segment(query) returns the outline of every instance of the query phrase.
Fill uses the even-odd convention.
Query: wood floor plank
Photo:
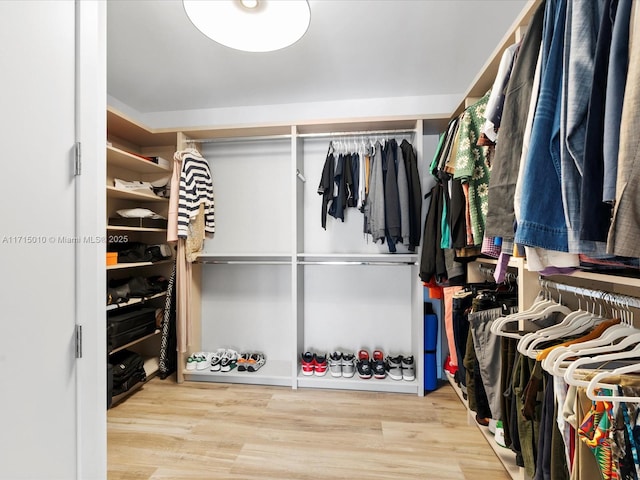
[[[294,390],[284,387],[198,383],[175,384],[174,380],[154,378],[131,397],[108,411],[108,480],[226,480],[315,480],[320,477],[327,479],[417,480],[432,479],[461,480],[510,479],[477,427],[467,424],[466,411],[448,384],[424,397],[403,394],[302,389]]]

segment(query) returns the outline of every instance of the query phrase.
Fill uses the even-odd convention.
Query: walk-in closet
[[[640,408],[640,265],[637,149],[640,48],[640,9],[634,0],[342,0],[69,0],[24,2],[0,2],[0,35],[5,69],[1,120],[7,154],[0,237],[7,334],[0,343],[0,371],[3,377],[0,480],[305,479],[315,478],[561,480],[640,479]]]

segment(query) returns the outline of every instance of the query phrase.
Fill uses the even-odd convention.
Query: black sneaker
[[[374,350],[373,355],[373,359],[372,366],[373,374],[376,379],[384,379],[386,376],[386,366],[383,353],[381,350]]]
[[[358,358],[356,366],[358,373],[359,377],[363,379],[367,379],[371,378],[372,374],[372,370],[371,363],[368,352],[365,350],[360,350],[358,354]]]

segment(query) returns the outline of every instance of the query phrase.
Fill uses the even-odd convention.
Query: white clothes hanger
[[[636,345],[633,349],[626,351],[619,351],[612,353],[608,353],[601,355],[582,357],[572,362],[566,370],[564,376],[565,381],[570,385],[587,387],[590,380],[584,380],[576,376],[576,371],[580,366],[595,363],[599,363],[617,360],[640,358],[640,345]],[[613,347],[624,348],[636,344],[640,341],[640,336],[633,339],[629,337]],[[596,347],[601,349],[608,347]]]
[[[490,331],[495,334],[498,335],[511,338],[522,338],[523,334],[521,333],[510,332],[505,330],[505,327],[511,323],[523,321],[534,321],[543,317],[538,317],[537,314],[541,312],[546,308],[551,306],[557,304],[552,298],[546,296],[542,297],[538,297],[531,306],[527,310],[507,315],[498,319],[491,324]]]
[[[597,401],[631,402],[636,403],[640,403],[640,396],[608,395],[598,395],[595,389],[602,388],[612,389],[616,393],[618,385],[605,383],[601,380],[612,376],[628,374],[629,373],[640,372],[640,362],[633,364],[617,368],[610,371],[603,371],[596,374],[588,383],[586,390],[587,396],[591,399]]]
[[[525,334],[520,340],[517,345],[517,350],[524,355],[527,355],[527,349],[532,341],[544,335],[546,330],[563,325],[567,318],[573,311],[560,303],[554,302],[553,304],[546,307],[541,311],[536,313],[530,320],[539,319],[544,318],[553,313],[557,313],[558,312],[567,315],[563,321],[558,324],[532,332]]]
[[[531,358],[535,359],[540,351],[536,348],[542,343],[550,340],[554,340],[584,332],[595,325],[598,320],[604,320],[598,317],[594,317],[591,312],[578,310],[578,311],[569,313],[561,323],[538,331],[533,333],[539,334],[528,343],[525,353]]]
[[[541,311],[553,304],[547,300],[542,300],[536,305],[532,305],[531,309],[524,312],[518,312],[498,318],[496,321],[492,322],[490,329],[492,333],[505,337],[512,338],[521,339],[525,333],[522,332],[527,330],[526,324],[520,326],[519,328],[520,332],[511,332],[505,329],[507,326],[514,323],[529,322],[533,323],[537,320],[545,317],[540,317],[536,316],[536,310],[539,309]]]
[[[557,376],[563,376],[566,369],[566,364],[569,358],[579,356],[584,356],[588,355],[592,348],[604,346],[608,349],[607,351],[611,351],[616,340],[627,337],[635,333],[640,333],[640,331],[625,324],[620,323],[611,326],[605,330],[600,337],[587,341],[566,346],[559,347],[550,352],[548,356],[542,361],[542,367],[550,373]]]

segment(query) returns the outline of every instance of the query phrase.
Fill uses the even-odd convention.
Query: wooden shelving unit
[[[166,218],[168,210],[168,198],[145,192],[122,190],[114,187],[114,179],[118,178],[127,181],[152,181],[171,178],[171,169],[155,163],[147,158],[160,156],[171,160],[175,149],[176,135],[155,135],[114,111],[107,110],[107,138],[109,142],[106,147],[107,175],[105,190],[107,202],[107,239],[155,244],[166,243],[166,228],[162,228],[109,225],[109,218],[117,216],[116,212],[120,209],[142,208],[149,209]],[[161,275],[168,279],[170,275],[171,266],[174,260],[172,258],[153,262],[122,263],[106,266],[107,284],[111,278],[120,280],[135,276]],[[154,332],[135,339],[111,351],[109,355],[126,349],[140,354],[144,359],[144,367],[148,379],[157,374],[159,368],[160,332],[158,328]],[[106,306],[106,311],[113,314],[119,310],[127,311],[142,306],[156,308],[163,308],[166,296],[166,291],[143,298],[133,298],[123,303]],[[126,392],[113,398],[114,404],[123,400],[142,386],[142,382]]]

